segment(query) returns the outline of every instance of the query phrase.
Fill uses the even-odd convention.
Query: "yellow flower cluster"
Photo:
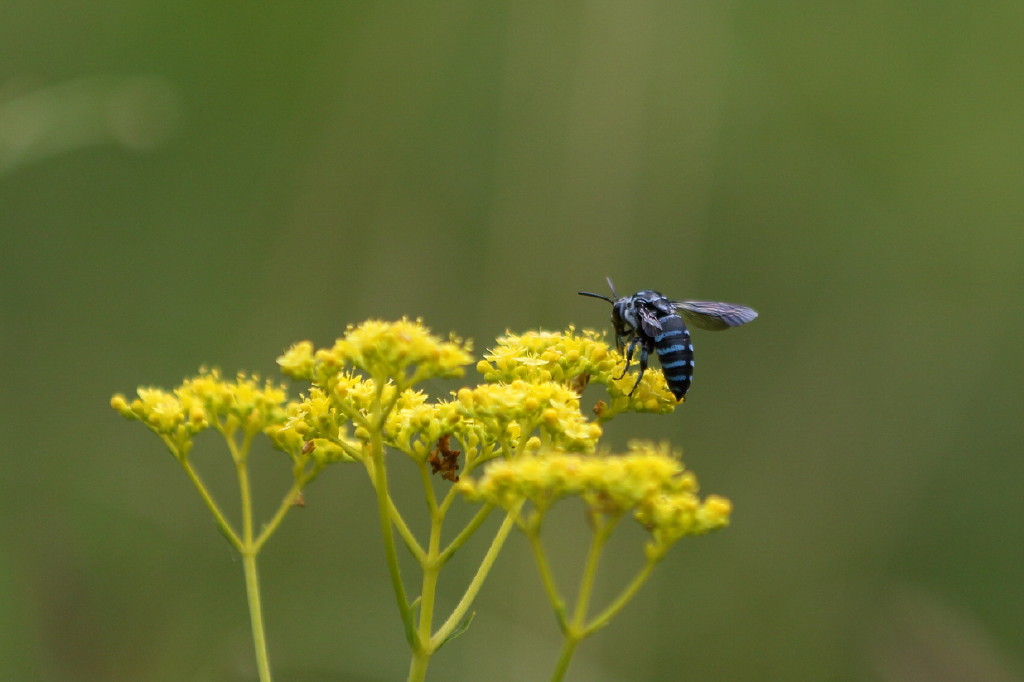
[[[584,375],[604,375],[613,371],[618,361],[611,353],[601,334],[591,330],[584,330],[578,337],[571,325],[565,332],[553,332],[531,331],[518,336],[510,333],[498,339],[498,345],[490,350],[477,365],[477,369],[487,381],[511,382],[517,379],[528,381],[553,381],[567,384]]]
[[[571,326],[564,332],[530,332],[502,337],[476,366],[489,383],[459,390],[453,402],[429,401],[425,395],[410,390],[414,383],[428,377],[458,376],[469,359],[468,344],[453,337],[446,342],[434,336],[418,321],[401,320],[397,322],[370,321],[352,327],[331,347],[317,350],[308,340],[295,344],[277,360],[285,375],[312,382],[316,390],[291,415],[288,427],[307,438],[327,438],[352,451],[358,444],[339,440],[339,431],[346,422],[354,421],[354,437],[366,441],[366,419],[378,404],[385,442],[418,459],[428,456],[442,436],[453,435],[467,451],[467,461],[482,449],[485,460],[503,448],[535,451],[543,445],[569,451],[592,452],[602,432],[599,424],[624,411],[671,412],[677,405],[660,372],[648,371],[634,392],[635,374],[622,375],[622,355],[608,346],[603,334],[587,329],[579,333]],[[599,402],[595,408],[598,418],[595,423],[581,415],[580,394],[589,379],[608,386],[608,402]],[[277,440],[297,437],[283,432],[276,435]]]
[[[472,388],[462,388],[457,392],[458,414],[481,424],[496,438],[507,436],[515,441],[539,428],[552,444],[571,451],[592,451],[602,433],[601,426],[586,420],[581,414],[578,395],[566,385],[551,381],[534,381],[515,380],[510,383],[485,384]]]
[[[649,557],[657,560],[676,540],[688,535],[700,535],[727,526],[733,506],[728,499],[717,495],[709,495],[702,501],[694,494],[671,494],[651,497],[638,506],[635,515],[636,520],[651,532],[652,538],[645,549]]]
[[[407,390],[399,398],[385,425],[384,432],[386,441],[393,446],[421,461],[426,458],[442,436],[454,434],[463,435],[463,429],[458,428],[463,420],[457,411],[455,402],[428,402],[428,396],[422,392]],[[461,436],[459,440],[467,440]]]
[[[663,373],[656,368],[649,369],[643,374],[638,386],[635,373],[627,372],[622,376],[621,370],[606,377],[598,377],[597,381],[607,386],[609,395],[608,404],[600,403],[594,410],[602,420],[606,420],[618,414],[629,412],[667,414],[673,412],[681,401],[677,401],[669,389]]]
[[[347,328],[345,335],[337,340],[332,348],[314,351],[311,343],[307,341],[296,344],[277,360],[285,374],[297,379],[304,379],[323,385],[327,379],[345,367],[352,367],[363,371],[380,383],[389,378],[395,381],[403,389],[427,378],[440,377],[446,378],[461,376],[465,365],[471,362],[470,345],[454,336],[446,342],[435,336],[418,320],[413,321],[403,318],[396,322],[372,320]]]
[[[285,389],[268,381],[261,383],[258,377],[239,373],[234,381],[225,381],[217,369],[201,369],[197,376],[186,380],[171,392],[154,388],[140,387],[137,392],[138,397],[130,402],[121,394],[113,395],[110,405],[125,417],[141,421],[154,432],[168,438],[183,454],[194,434],[212,425],[226,433],[231,433],[240,428],[245,432],[253,435],[268,427],[282,423],[285,418],[284,403],[286,399]]]
[[[294,344],[282,355],[277,358],[277,362],[283,374],[293,379],[314,381],[314,369],[316,365],[314,361],[314,347],[311,341],[305,340]]]
[[[271,435],[282,448],[291,451],[305,438],[316,455],[325,452],[333,458],[341,451],[345,458],[359,458],[372,429],[381,428],[385,442],[418,457],[425,457],[440,436],[451,432],[453,416],[444,403],[428,403],[426,394],[410,389],[414,384],[427,378],[459,376],[470,361],[469,344],[452,336],[447,342],[433,335],[421,322],[403,319],[396,322],[368,321],[352,327],[329,348],[315,350],[312,343],[305,341],[295,344],[277,360],[283,372],[291,378],[312,381],[313,387],[308,397],[291,407],[288,425]],[[331,443],[335,448],[326,450],[322,443]],[[348,436],[349,425],[355,438]]]
[[[436,401],[411,387],[425,378],[458,376],[470,361],[469,344],[454,337],[445,340],[433,335],[421,322],[402,319],[396,322],[370,321],[352,326],[329,348],[316,349],[308,340],[293,345],[277,361],[285,375],[312,383],[307,395],[286,404],[284,388],[240,373],[235,381],[226,381],[217,370],[204,370],[171,392],[141,387],[135,401],[116,394],[110,404],[127,417],[142,421],[185,451],[194,434],[212,425],[228,434],[240,429],[251,435],[263,429],[275,444],[299,462],[311,457],[320,462],[361,459],[374,431],[379,430],[384,443],[422,461],[431,455],[443,438],[452,437],[465,454],[466,471],[500,454],[554,452],[593,452],[602,433],[600,423],[623,411],[670,412],[676,405],[660,371],[648,371],[631,398],[635,374],[622,375],[622,355],[608,346],[602,333],[570,327],[562,333],[536,332],[504,335],[476,366],[489,383],[460,389],[451,401]],[[657,464],[632,451],[627,459],[598,458],[584,467],[591,485],[595,466],[620,485],[635,485],[634,468],[651,477]],[[580,394],[589,379],[608,386],[608,402],[597,403],[597,420],[589,420],[581,413]],[[668,503],[663,508],[650,505],[645,513],[656,527],[665,525],[664,518],[682,514]],[[618,502],[611,487],[598,496],[629,508],[640,508],[639,502]],[[521,466],[558,466],[557,459],[548,464],[526,464]],[[677,480],[664,471],[661,478]]]
[[[653,534],[647,551],[657,557],[682,536],[700,534],[727,525],[731,506],[728,500],[714,495],[700,501],[696,477],[684,468],[679,458],[665,444],[657,445],[646,442],[633,442],[625,455],[580,455],[558,452],[542,453],[535,457],[497,461],[490,464],[482,476],[475,480],[465,479],[458,483],[458,490],[470,500],[494,504],[510,510],[523,500],[529,500],[541,514],[554,502],[565,497],[579,496],[593,512],[614,516],[633,510],[634,518]]]
[[[675,409],[677,402],[669,390],[661,372],[647,371],[634,392],[635,375],[627,372],[623,377],[624,359],[622,354],[609,347],[602,333],[584,329],[578,336],[571,325],[565,332],[528,332],[521,335],[508,334],[498,339],[498,345],[490,350],[477,365],[477,369],[488,382],[511,382],[518,379],[529,382],[552,381],[571,386],[579,394],[590,380],[608,387],[609,403],[600,402],[595,410],[599,418],[604,421],[619,413],[630,411],[639,412],[670,413]]]
[[[309,396],[300,401],[290,401],[286,407],[286,419],[282,424],[268,427],[265,431],[276,447],[292,456],[296,462],[301,462],[308,456],[323,464],[336,461],[352,461],[363,445],[349,436],[349,426],[345,417],[334,409],[328,396],[320,388],[312,387]]]

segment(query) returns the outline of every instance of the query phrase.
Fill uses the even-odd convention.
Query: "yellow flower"
[[[286,416],[282,423],[264,429],[276,447],[288,453],[296,460],[302,455],[311,454],[314,458],[323,461],[353,461],[364,446],[363,440],[349,436],[350,418],[348,413],[337,409],[335,399],[320,387],[313,386],[308,395],[299,400],[288,403],[285,410]]]
[[[399,398],[385,425],[384,434],[388,443],[419,460],[426,458],[443,436],[454,434],[459,431],[458,425],[461,420],[454,403],[442,402],[428,402],[426,394],[417,391],[407,390]]]
[[[531,331],[518,335],[509,333],[498,339],[498,345],[485,354],[485,360],[478,363],[477,368],[487,381],[500,381],[509,383],[517,379],[529,381],[554,381],[568,384],[577,376],[607,373],[614,368],[614,361],[610,356],[602,334],[591,330],[584,330],[578,337],[571,325],[565,332],[553,332]]]
[[[208,418],[221,429],[229,432],[239,427],[251,434],[257,433],[269,426],[282,423],[285,417],[283,406],[287,398],[284,387],[267,381],[261,383],[258,376],[238,373],[234,381],[225,381],[217,369],[200,368],[200,374],[183,382],[174,392],[182,404],[192,407],[202,407]]]
[[[364,414],[370,411],[377,391],[377,385],[374,380],[365,378],[355,373],[339,372],[317,384],[326,394],[330,399],[332,405],[351,411],[358,411]],[[387,403],[394,397],[395,385],[389,382],[381,388],[381,400]]]
[[[582,455],[543,450],[534,457],[492,462],[478,479],[464,478],[458,485],[458,490],[469,499],[501,506],[508,509],[525,499],[542,511],[559,499],[578,495],[593,512],[614,516],[632,511],[636,520],[652,533],[647,551],[658,557],[680,537],[704,533],[727,525],[731,506],[725,498],[710,496],[702,502],[697,495],[698,487],[696,477],[684,468],[678,456],[665,444],[657,445],[645,442],[633,442],[625,455]]]
[[[277,363],[280,367],[283,374],[297,380],[312,380],[313,376],[314,358],[313,354],[314,350],[313,344],[309,340],[296,343],[277,359]]]
[[[648,558],[659,559],[679,539],[688,535],[700,535],[727,526],[729,522],[732,506],[729,500],[720,496],[708,495],[703,502],[693,493],[677,493],[657,496],[645,501],[634,514],[638,522],[650,531],[651,539],[644,548]]]
[[[595,377],[595,381],[607,385],[609,397],[608,403],[595,410],[603,421],[621,413],[632,412],[665,414],[673,412],[680,403],[670,391],[662,372],[656,368],[648,368],[638,384],[635,372],[627,372],[622,376],[621,363],[617,371],[605,376]],[[615,357],[624,363],[624,358],[614,350]]]
[[[553,382],[515,380],[510,383],[485,384],[472,388],[461,388],[457,394],[458,413],[464,418],[481,423],[495,441],[507,437],[516,442],[523,436],[529,437],[537,427],[561,448],[576,451],[592,451],[602,432],[598,424],[587,421],[580,412],[578,395],[564,384]]]
[[[463,366],[471,362],[470,344],[453,336],[446,342],[430,333],[420,320],[413,321],[403,318],[396,322],[371,320],[356,326],[349,326],[344,336],[336,341],[333,347],[316,353],[314,360],[329,369],[352,366],[365,372],[377,380],[393,378],[403,389],[427,378],[462,376]],[[281,359],[290,366],[305,367],[304,349],[294,348]],[[318,378],[314,370],[312,377],[315,382]]]
[[[111,406],[125,417],[141,421],[154,432],[164,437],[176,456],[183,456],[188,452],[193,435],[212,425],[225,432],[231,432],[240,427],[250,436],[285,420],[285,414],[282,405],[286,398],[283,387],[267,382],[260,384],[257,377],[238,374],[235,381],[225,381],[218,370],[201,368],[197,376],[186,380],[171,392],[156,388],[140,387],[137,391],[138,397],[130,402],[120,393],[112,397]]]
[[[111,400],[111,406],[126,418],[139,420],[156,433],[170,436],[181,435],[189,436],[207,427],[206,415],[202,411],[196,412],[183,406],[181,401],[173,394],[156,388],[140,387],[137,391],[138,398],[129,403],[123,394],[115,394]]]

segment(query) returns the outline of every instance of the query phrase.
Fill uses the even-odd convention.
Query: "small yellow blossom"
[[[277,363],[280,367],[283,374],[293,379],[300,380],[312,380],[314,364],[314,346],[309,340],[296,343],[281,356],[277,358]]]
[[[333,405],[366,413],[371,409],[377,392],[377,384],[374,380],[364,378],[355,373],[343,372],[338,372],[318,384],[328,395]],[[389,382],[381,387],[381,400],[388,403],[394,396],[395,385]]]
[[[183,436],[187,438],[208,426],[205,416],[201,410],[197,413],[193,410],[184,408],[181,401],[173,394],[160,389],[148,387],[140,387],[137,391],[138,397],[129,403],[123,394],[115,394],[111,400],[111,406],[126,418],[141,421],[155,433],[172,437]]]

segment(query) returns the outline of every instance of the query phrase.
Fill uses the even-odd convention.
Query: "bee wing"
[[[749,307],[723,302],[699,301],[672,301],[672,304],[687,322],[700,329],[716,331],[745,324],[755,319],[759,315],[756,311]]]
[[[654,336],[662,331],[662,326],[654,311],[646,305],[639,303],[636,307],[636,312],[643,332],[650,336]]]

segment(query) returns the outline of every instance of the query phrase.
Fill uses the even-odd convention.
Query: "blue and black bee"
[[[577,292],[581,295],[604,299],[613,305],[611,320],[615,331],[617,348],[621,353],[625,347],[626,367],[620,377],[625,375],[636,348],[640,347],[640,372],[630,395],[636,390],[647,367],[649,353],[656,350],[668,387],[679,401],[686,395],[693,377],[694,354],[689,332],[683,318],[697,328],[716,331],[746,324],[759,316],[756,311],[748,307],[722,302],[698,301],[673,301],[653,290],[644,290],[627,297],[618,297],[610,278],[608,280],[614,299],[594,293]]]

